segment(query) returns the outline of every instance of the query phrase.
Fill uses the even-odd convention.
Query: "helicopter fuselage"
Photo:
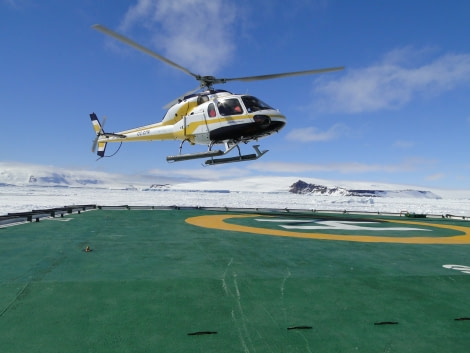
[[[268,136],[282,129],[286,123],[286,117],[275,109],[253,96],[235,94],[225,91],[207,91],[185,97],[168,110],[161,122],[115,133],[101,135],[97,143],[142,141],[163,140],[175,140],[188,141],[192,144],[214,145],[229,142],[247,142]]]

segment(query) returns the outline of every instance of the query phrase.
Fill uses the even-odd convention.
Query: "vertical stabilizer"
[[[96,148],[97,147],[98,147],[97,154],[99,157],[104,157],[106,147],[107,143],[105,142],[100,142],[98,141],[101,135],[105,134],[104,133],[102,126],[96,114],[91,112],[90,117],[96,136],[95,140],[93,141],[92,152],[95,152]]]

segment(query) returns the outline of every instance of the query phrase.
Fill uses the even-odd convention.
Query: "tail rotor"
[[[91,113],[90,116],[94,130],[95,130],[96,136],[92,144],[92,150],[93,154],[96,150],[96,149],[98,145],[98,150],[97,154],[101,157],[105,156],[104,155],[104,151],[106,146],[106,142],[103,142],[99,143],[98,141],[101,136],[105,134],[103,128],[107,119],[105,115],[101,124],[99,120],[95,113]]]

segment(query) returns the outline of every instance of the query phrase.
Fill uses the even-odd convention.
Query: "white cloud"
[[[314,127],[309,127],[291,130],[287,135],[285,139],[300,142],[320,142],[329,141],[337,138],[343,134],[347,131],[347,127],[342,124],[336,124],[326,131],[320,131]]]
[[[227,175],[241,177],[249,176],[251,173],[244,168],[222,166],[219,168],[211,166],[212,167],[202,168],[199,167],[195,168],[187,168],[166,170],[160,169],[153,169],[147,172],[148,175],[159,176],[163,176],[173,178],[181,178],[194,181],[198,180],[203,181],[215,181],[225,179],[227,178]]]
[[[401,140],[397,140],[393,145],[393,147],[403,149],[408,149],[413,147],[414,146],[414,142]]]
[[[28,7],[29,5],[33,5],[30,0],[2,0],[2,3],[4,3],[11,8],[15,10],[20,10],[24,8],[24,7]]]
[[[196,73],[203,75],[212,75],[225,64],[229,61],[235,48],[232,30],[237,10],[233,3],[226,0],[142,0],[138,0],[136,5],[130,7],[125,15],[120,27],[122,31],[126,32],[138,25],[142,25],[152,32],[154,45],[164,50],[164,56]]]
[[[330,79],[325,76],[317,80],[314,89],[316,107],[323,110],[337,112],[357,113],[385,109],[397,109],[419,96],[429,97],[451,90],[460,84],[470,81],[470,54],[446,54],[427,63],[413,66],[409,63],[424,55],[426,51],[414,51],[408,47],[400,50],[395,50],[386,54],[381,63],[365,68],[347,69],[345,74],[338,79]]]
[[[426,177],[426,180],[431,181],[436,181],[444,179],[447,176],[443,173],[436,173],[431,175],[430,175]]]
[[[371,164],[356,162],[345,162],[318,164],[311,163],[281,162],[259,162],[250,166],[250,169],[258,171],[276,173],[292,173],[293,170],[297,173],[316,172],[334,172],[344,174],[355,174],[377,172],[393,173],[410,172],[415,171],[435,162],[422,159],[410,159],[398,164]]]

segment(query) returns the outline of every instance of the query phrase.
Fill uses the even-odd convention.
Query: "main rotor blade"
[[[200,76],[193,73],[187,69],[166,58],[159,54],[141,45],[128,38],[109,29],[99,24],[94,24],[92,28],[112,37],[147,54],[168,64],[198,79]]]
[[[326,73],[329,72],[339,71],[344,69],[344,67],[333,67],[331,68],[327,68],[311,70],[293,72],[273,74],[253,76],[235,78],[217,79],[222,83],[233,81],[244,81],[246,82],[259,80],[263,80],[279,78],[295,76]]]
[[[201,89],[201,86],[198,86],[198,87],[189,91],[185,93],[179,97],[166,104],[163,108],[168,110],[171,107],[175,104],[177,103],[186,96],[192,94]]]

